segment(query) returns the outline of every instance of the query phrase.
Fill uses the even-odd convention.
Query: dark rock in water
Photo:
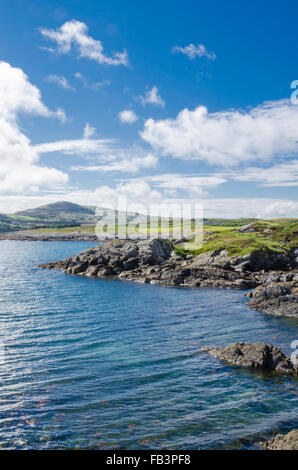
[[[260,442],[260,445],[266,450],[298,450],[298,430],[296,429],[295,429],[284,435],[282,434],[277,434],[276,436],[265,442]]]
[[[259,286],[253,291],[252,298],[249,303],[249,307],[255,310],[258,310],[265,313],[277,316],[285,316],[298,318],[298,273],[295,273],[271,273],[268,277],[264,279],[265,283]]]
[[[222,348],[213,347],[203,348],[204,351],[221,360],[229,364],[237,366],[248,367],[265,371],[274,371],[291,374],[296,374],[298,371],[297,365],[292,363],[291,359],[283,353],[281,349],[277,347],[273,347],[272,344],[267,344],[259,342],[254,343],[234,343]]]
[[[116,276],[123,279],[146,283],[192,287],[220,287],[242,289],[248,289],[256,287],[259,283],[256,276],[252,277],[249,273],[238,272],[231,269],[225,269],[216,265],[203,265],[196,263],[196,259],[191,256],[187,259],[175,254],[173,245],[169,240],[161,239],[155,239],[136,242],[128,241],[118,241],[108,242],[96,247],[91,248],[76,256],[54,263],[49,263],[40,267],[51,269],[62,269],[65,273],[99,277],[110,276]]]
[[[99,277],[112,276],[131,281],[172,286],[225,288],[242,289],[248,289],[257,288],[250,295],[249,307],[267,313],[297,317],[297,275],[295,271],[266,273],[264,269],[272,266],[283,265],[289,267],[295,258],[295,253],[288,256],[281,254],[256,252],[241,257],[237,256],[230,257],[224,249],[192,256],[183,257],[174,252],[174,247],[171,241],[157,238],[152,240],[132,241],[109,241],[89,249],[73,257],[39,266],[48,269],[59,269],[68,274],[72,274]]]

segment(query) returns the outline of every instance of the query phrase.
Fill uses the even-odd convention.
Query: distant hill
[[[84,206],[66,201],[61,201],[41,206],[36,208],[19,211],[12,214],[0,214],[0,233],[32,229],[41,229],[45,228],[54,229],[73,227],[95,226],[99,219],[98,215],[96,215],[96,206]],[[228,219],[221,219],[217,218],[209,219],[204,218],[204,226],[216,226],[229,227],[242,226],[259,220],[252,218]],[[114,211],[108,209],[100,208],[107,213],[105,220],[114,220]],[[136,214],[127,213],[128,219],[133,218]]]
[[[60,215],[65,214],[88,214],[94,216],[95,212],[95,207],[91,207],[83,206],[73,203],[65,201],[61,201],[63,202],[58,202],[42,206],[34,209],[30,209],[16,212],[15,215],[26,216],[37,218],[42,218],[57,217],[60,213]]]
[[[0,214],[0,232],[5,232],[38,228],[57,228],[73,226],[78,226],[95,224],[98,219],[95,215],[96,208],[91,206],[83,206],[65,201],[45,205],[34,209],[29,209],[10,214]]]
[[[83,206],[66,201],[62,201],[38,207],[33,209],[29,209],[10,214],[0,214],[0,233],[23,230],[48,228],[53,229],[58,228],[75,227],[94,226],[99,221],[99,217],[96,213],[97,207],[93,206]],[[115,218],[114,211],[100,206],[100,209],[105,212],[105,221],[114,221]],[[136,216],[135,214],[127,213],[128,218]]]

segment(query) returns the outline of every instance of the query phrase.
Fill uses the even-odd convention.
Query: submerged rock
[[[260,442],[260,445],[266,450],[298,450],[298,430],[296,429],[295,429],[284,435],[282,434],[277,434],[276,436],[265,442]]]
[[[253,343],[241,343],[239,342],[222,347],[224,348],[210,347],[202,349],[216,358],[229,364],[237,366],[248,367],[265,371],[275,371],[283,373],[293,374],[297,373],[297,365],[293,364],[290,358],[284,354],[280,348],[271,346],[273,345],[259,342]]]

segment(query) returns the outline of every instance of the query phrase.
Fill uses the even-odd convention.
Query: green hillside
[[[43,228],[57,228],[95,224],[98,218],[95,215],[95,207],[81,206],[77,204],[63,201],[42,206],[35,209],[30,209],[22,211],[19,211],[13,214],[0,214],[0,232],[5,232],[30,229]]]

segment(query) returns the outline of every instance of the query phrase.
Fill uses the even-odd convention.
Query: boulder
[[[265,371],[276,371],[281,373],[296,374],[297,372],[297,365],[294,365],[289,357],[284,354],[280,348],[271,346],[273,345],[259,342],[253,343],[242,343],[238,342],[226,346],[222,348],[214,347],[209,347],[202,349],[216,358],[229,364],[237,366],[248,367]]]

